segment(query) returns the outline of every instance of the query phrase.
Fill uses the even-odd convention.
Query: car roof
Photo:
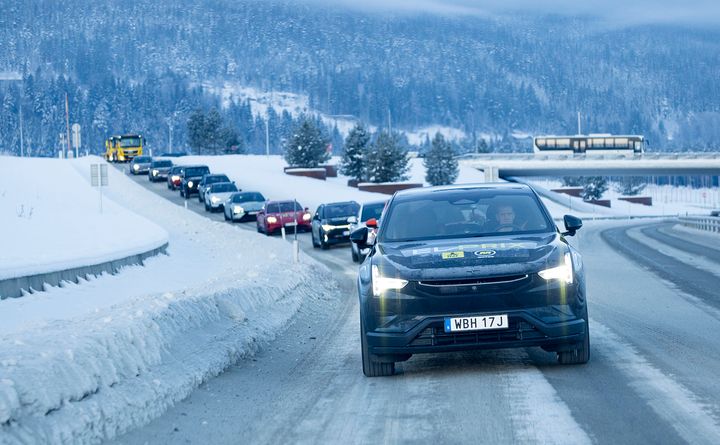
[[[396,192],[396,196],[407,197],[428,195],[438,191],[469,190],[478,190],[482,189],[487,190],[521,190],[528,191],[532,190],[528,185],[524,184],[507,182],[501,183],[482,183],[462,184],[427,187],[406,189]]]
[[[361,203],[361,207],[363,207],[371,205],[377,205],[381,204],[385,205],[389,200],[391,198],[389,198],[384,200],[370,201]]]
[[[208,185],[212,188],[217,186],[230,185],[234,185],[234,183],[229,181],[225,181],[223,182],[219,182]]]
[[[322,205],[329,206],[339,205],[352,204],[359,204],[355,201],[352,200],[348,201],[336,202],[326,203]]]

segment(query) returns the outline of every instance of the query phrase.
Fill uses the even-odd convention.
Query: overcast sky
[[[409,12],[418,11],[458,15],[498,15],[524,12],[530,14],[544,13],[568,15],[591,15],[600,17],[609,23],[625,25],[648,23],[689,24],[720,24],[720,0],[313,0],[340,4],[372,11],[400,11]]]

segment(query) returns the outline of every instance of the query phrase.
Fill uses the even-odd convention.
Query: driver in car
[[[510,232],[516,230],[524,230],[526,223],[521,223],[516,220],[516,213],[512,205],[508,204],[502,204],[497,206],[494,213],[492,222],[494,231],[501,232]]]

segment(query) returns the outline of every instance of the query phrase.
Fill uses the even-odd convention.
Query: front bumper
[[[423,353],[448,352],[476,349],[495,349],[540,346],[550,350],[563,350],[582,342],[586,334],[586,321],[580,318],[558,323],[546,323],[526,311],[497,311],[492,314],[503,313],[508,315],[509,328],[503,329],[445,333],[444,328],[444,317],[429,317],[424,319],[408,332],[398,333],[369,332],[366,337],[370,352],[377,355],[401,355]]]
[[[542,346],[549,350],[559,350],[568,345],[576,345],[583,340],[586,332],[587,307],[584,295],[584,284],[563,284],[556,280],[546,281],[535,274],[503,277],[500,281],[479,284],[471,279],[457,285],[448,285],[446,281],[409,282],[401,291],[387,291],[380,297],[366,295],[362,300],[363,322],[367,332],[366,337],[371,353],[380,355],[393,354],[413,354],[417,353],[538,346]],[[504,329],[483,330],[445,333],[444,318],[503,314],[508,315],[508,327]]]
[[[350,231],[348,227],[344,227],[334,228],[328,231],[323,230],[324,242],[328,244],[344,243],[350,241]]]

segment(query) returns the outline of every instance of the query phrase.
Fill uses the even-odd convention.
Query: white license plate
[[[508,319],[506,314],[500,314],[498,315],[472,316],[470,317],[445,317],[445,332],[456,332],[482,330],[493,329],[508,329]]]
[[[259,213],[256,211],[252,211],[247,213],[249,214],[247,215],[256,215]]]
[[[289,226],[292,227],[297,226],[297,222],[293,221],[291,222],[289,222],[285,223],[285,226]]]
[[[350,235],[350,231],[348,229],[347,231],[343,231],[343,236],[348,236]]]

